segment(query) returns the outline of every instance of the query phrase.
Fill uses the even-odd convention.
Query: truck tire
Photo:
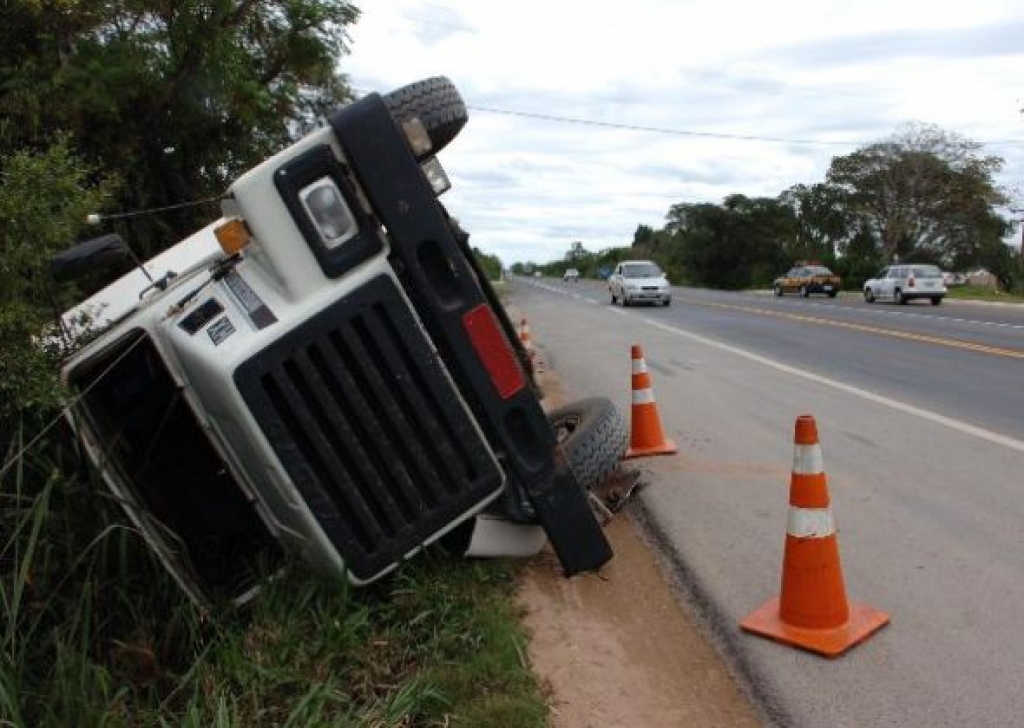
[[[625,453],[628,440],[628,430],[626,420],[614,403],[603,397],[585,399],[556,409],[548,413],[548,418],[565,453],[566,459],[579,485],[586,490],[596,487],[615,469]]]
[[[467,109],[458,91],[448,78],[439,76],[412,83],[383,95],[382,99],[393,117],[399,125],[413,118],[419,118],[425,127],[432,144],[432,150],[419,158],[426,157],[439,151],[455,138],[468,119]]]

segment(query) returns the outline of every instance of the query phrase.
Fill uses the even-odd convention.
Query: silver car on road
[[[665,306],[671,305],[672,292],[666,275],[655,262],[648,261],[625,261],[618,264],[607,280],[612,304],[620,301],[624,307],[634,303],[660,303]]]

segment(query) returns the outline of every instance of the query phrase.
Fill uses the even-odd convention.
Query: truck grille
[[[461,515],[486,501],[502,487],[503,475],[439,361],[435,351],[391,278],[381,276],[317,314],[238,367],[234,382],[282,464],[355,579],[370,580],[437,534]]]

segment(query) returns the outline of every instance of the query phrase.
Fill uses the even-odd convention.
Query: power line
[[[856,146],[864,142],[844,140],[818,140],[709,132],[705,132],[609,122],[547,114],[500,109],[492,107],[472,106],[466,105],[469,109],[490,113],[563,123],[608,128],[620,130],[636,131],[688,137],[781,143],[838,146]]]
[[[722,133],[706,132],[610,122],[551,114],[545,114],[492,107],[466,104],[467,109],[481,112],[525,118],[558,123],[572,124],[604,128],[700,138],[704,138],[781,143],[838,146],[856,146],[864,143],[859,141],[837,140],[830,141]],[[353,88],[352,91],[360,97],[372,92],[364,89]]]
[[[861,146],[872,143],[861,140],[831,140],[792,138],[696,131],[609,122],[547,114],[509,110],[492,107],[473,106],[467,105],[467,108],[483,112],[529,118],[540,120],[624,130],[646,132],[690,137],[795,144],[831,146]],[[984,145],[1001,145],[1024,144],[1024,139],[1004,139],[977,142]]]
[[[583,118],[474,105],[466,104],[467,109],[487,113],[558,123],[631,131],[695,138],[718,139],[740,141],[826,146],[853,147],[865,146],[874,142],[859,140],[831,140],[795,138],[699,131],[623,123],[609,122]],[[1024,139],[1004,139],[977,142],[983,145],[1024,145]],[[364,96],[371,91],[353,88],[358,97]]]

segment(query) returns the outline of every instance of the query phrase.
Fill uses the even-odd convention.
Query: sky
[[[629,245],[639,224],[660,229],[672,204],[721,201],[730,194],[774,197],[793,185],[822,182],[832,159],[893,135],[908,123],[931,124],[983,144],[981,154],[1001,156],[1006,162],[995,180],[1011,194],[1016,219],[1024,217],[1024,9],[1022,1],[813,0],[760,3],[726,0],[632,0],[628,3],[567,0],[437,0],[355,0],[363,15],[350,31],[351,51],[340,67],[357,93],[385,92],[430,76],[446,76],[455,84],[469,109],[469,122],[439,157],[453,184],[442,201],[471,235],[471,244],[505,263],[560,261],[577,240],[590,252]]]

